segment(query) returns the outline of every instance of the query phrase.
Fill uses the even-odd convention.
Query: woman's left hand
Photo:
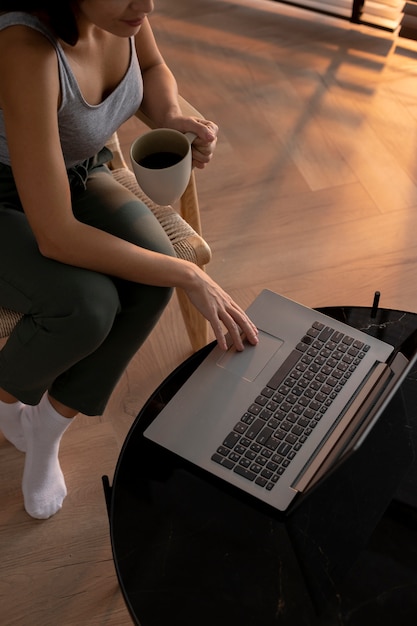
[[[192,166],[202,170],[211,160],[217,143],[218,127],[215,123],[207,120],[200,119],[196,119],[198,126],[197,130],[198,130],[196,139],[192,142]],[[192,129],[190,132],[194,132]]]
[[[184,133],[188,132],[196,134],[196,138],[192,144],[192,166],[202,170],[211,160],[217,143],[218,127],[214,122],[200,118],[190,117],[173,118],[167,126]]]

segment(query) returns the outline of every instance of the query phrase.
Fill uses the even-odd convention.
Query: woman
[[[209,320],[221,349],[226,349],[224,327],[238,350],[243,350],[242,333],[252,345],[257,343],[257,329],[232,299],[196,265],[176,258],[166,234],[148,209],[114,180],[105,164],[112,156],[103,146],[114,131],[140,108],[160,125],[197,134],[193,147],[193,165],[201,169],[210,161],[217,140],[216,124],[182,115],[178,105],[176,82],[157,48],[147,16],[153,9],[153,0],[26,0],[0,1],[0,305],[26,313],[0,354],[0,427],[7,439],[26,454],[22,486],[25,510],[34,518],[46,519],[60,510],[67,491],[58,458],[60,439],[78,411],[90,415],[101,414],[118,379],[161,315],[174,287],[183,287],[193,305]]]

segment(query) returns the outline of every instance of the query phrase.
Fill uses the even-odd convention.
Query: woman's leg
[[[19,451],[26,452],[26,444],[21,423],[22,411],[25,405],[14,396],[0,389],[0,431],[3,432],[4,437],[16,447]]]
[[[46,395],[39,406],[24,408],[22,418],[28,451],[23,482],[26,509],[32,516],[42,518],[51,516],[61,507],[66,490],[58,459],[59,441],[69,422],[62,416],[73,407],[88,414],[97,414],[103,410],[110,394],[129,361],[152,329],[169,299],[171,290],[132,284],[49,261],[40,256],[24,217],[19,211],[0,211],[0,232],[7,233],[7,241],[20,243],[7,250],[7,243],[0,253],[13,262],[2,267],[12,267],[13,271],[0,279],[1,304],[26,313],[0,355],[0,384],[13,395],[35,405],[43,389],[50,387],[55,410]],[[168,254],[174,254],[166,235],[151,213],[128,192],[115,183],[110,175],[98,172],[91,177],[85,193],[75,194],[74,209],[78,218],[140,245]]]
[[[35,518],[46,518],[60,510],[66,492],[66,488],[58,458],[60,440],[71,420],[55,410],[45,392],[60,374],[101,345],[109,333],[120,306],[118,293],[112,280],[108,277],[50,261],[39,254],[24,215],[18,211],[0,209],[0,265],[3,269],[0,278],[1,304],[26,313],[0,353],[0,385],[8,391],[3,396],[8,402],[15,397],[27,402],[26,406],[20,402],[0,405],[0,426],[6,437],[22,450],[27,450],[22,486],[26,511]],[[76,410],[72,410],[68,416],[75,415]],[[7,262],[3,261],[8,251]]]
[[[120,307],[110,332],[99,348],[67,370],[55,380],[50,390],[53,398],[88,415],[97,415],[103,412],[109,397],[128,364],[150,333],[159,319],[172,294],[171,289],[132,283],[127,281],[113,279],[119,297]],[[167,236],[157,220],[146,206],[138,201],[130,192],[114,180],[107,170],[101,169],[89,177],[86,191],[75,195],[73,199],[74,212],[78,219],[145,248],[150,249],[169,255],[175,254]]]
[[[41,256],[24,214],[11,210],[0,210],[0,265],[2,269],[0,277],[0,304],[19,311],[25,314],[12,333],[0,353],[0,387],[26,404],[37,405],[43,394],[58,376],[99,347],[110,331],[120,307],[119,296],[113,281],[107,276],[52,261]]]
[[[0,276],[0,304],[26,313],[0,353],[0,387],[27,404],[37,404],[46,389],[50,389],[53,398],[65,405],[87,414],[100,414],[104,408],[109,395],[132,357],[151,331],[171,296],[171,289],[136,284],[54,262],[41,256],[24,215],[17,211],[0,210],[0,267],[5,268]],[[113,180],[110,174],[101,172],[92,176],[87,189],[74,197],[74,210],[80,219],[140,245],[167,254],[175,254],[163,229],[148,209],[126,190]]]
[[[51,404],[46,392],[37,406],[27,405],[23,407],[21,422],[26,444],[26,456],[22,482],[22,489],[25,508],[28,514],[37,519],[46,519],[53,515],[62,507],[63,501],[67,494],[66,485],[59,461],[59,448],[62,437],[72,420],[58,413]]]

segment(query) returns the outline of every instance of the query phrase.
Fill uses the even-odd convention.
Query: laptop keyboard
[[[297,346],[272,377],[260,394],[247,409],[233,429],[211,457],[213,461],[266,489],[271,490],[299,451],[365,355],[370,346],[319,322],[314,322]]]

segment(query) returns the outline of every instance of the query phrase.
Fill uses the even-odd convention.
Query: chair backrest
[[[16,325],[23,315],[20,313],[1,307],[0,308],[0,338],[8,337]]]

